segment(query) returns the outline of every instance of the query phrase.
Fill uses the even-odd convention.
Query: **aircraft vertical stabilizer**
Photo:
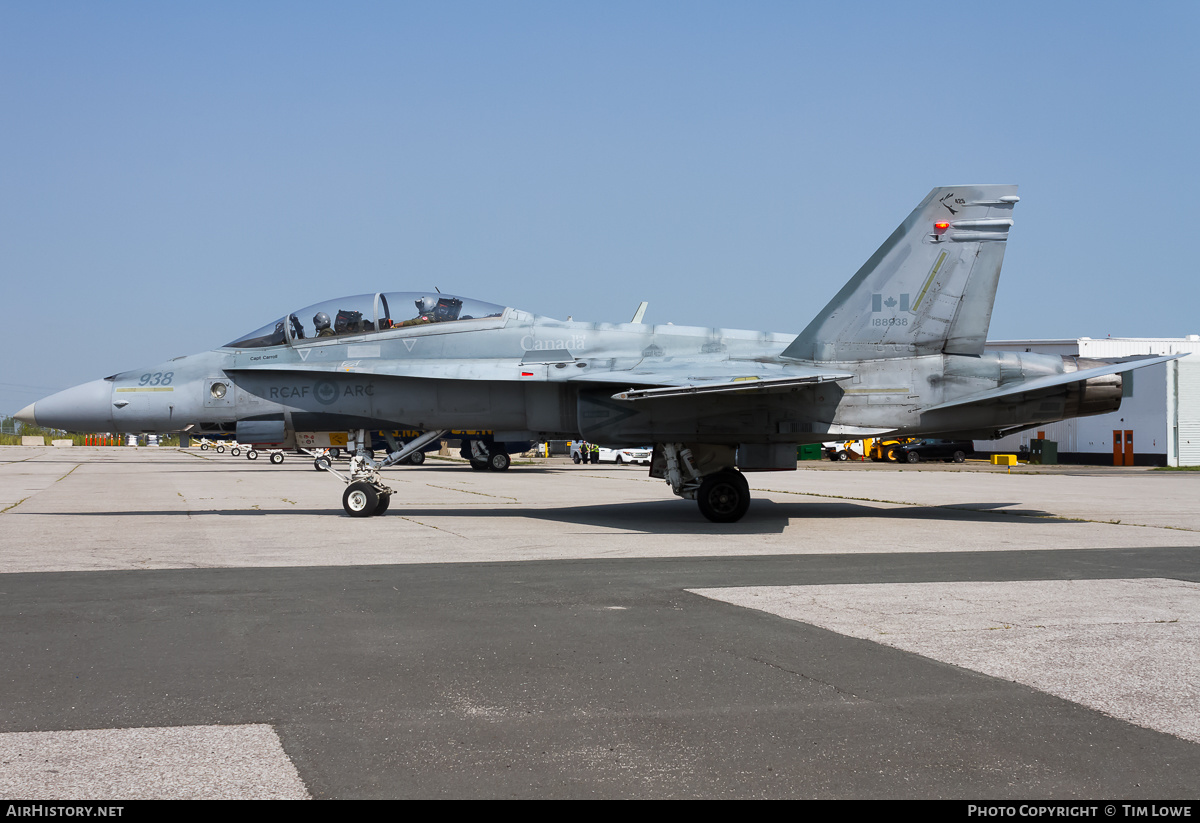
[[[784,357],[817,361],[879,359],[937,353],[978,355],[984,348],[1014,205],[1018,201],[1016,185],[967,185],[935,188],[782,353]]]

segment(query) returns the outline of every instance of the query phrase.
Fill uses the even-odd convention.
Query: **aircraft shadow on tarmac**
[[[651,534],[739,535],[754,534],[780,534],[789,525],[803,526],[806,521],[828,520],[881,519],[907,523],[940,522],[972,524],[1069,522],[1050,512],[1028,509],[1006,509],[1001,512],[989,511],[1011,505],[1004,503],[957,504],[953,506],[894,506],[887,508],[847,501],[780,502],[758,499],[753,502],[745,518],[737,523],[717,526],[700,518],[688,501],[671,500],[556,507],[509,504],[500,506],[442,507],[394,505],[383,518],[517,518],[576,526],[607,528]],[[338,510],[336,515],[328,508],[250,508],[241,509],[157,510],[89,512],[56,512],[49,516],[182,516],[194,518],[217,517],[313,516],[352,519]],[[27,515],[48,516],[37,512],[19,512]],[[364,518],[359,522],[372,523],[378,518]]]

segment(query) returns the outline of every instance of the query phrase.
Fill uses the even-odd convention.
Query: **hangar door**
[[[1177,361],[1176,412],[1177,432],[1178,466],[1200,466],[1200,355],[1195,353]]]

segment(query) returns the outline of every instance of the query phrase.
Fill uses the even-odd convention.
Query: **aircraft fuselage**
[[[1012,426],[1036,424],[1115,408],[1120,396],[1119,375],[1107,402],[1085,409],[1071,383],[1021,402],[925,413],[922,409],[1011,382],[1076,370],[1074,358],[984,351],[981,356],[892,354],[887,359],[820,364],[855,375],[849,380],[723,395],[698,395],[688,404],[647,398],[634,403],[612,399],[615,392],[655,384],[647,375],[680,368],[697,377],[721,374],[771,380],[815,366],[778,356],[791,335],[707,328],[561,322],[509,310],[505,316],[244,349],[224,348],[122,373],[59,393],[36,404],[38,423],[73,430],[133,432],[224,431],[240,421],[282,421],[288,433],[362,428],[487,429],[511,434],[512,440],[577,437],[612,445],[634,445],[671,440],[717,443],[806,443],[885,431],[911,435],[958,432],[985,438]]]

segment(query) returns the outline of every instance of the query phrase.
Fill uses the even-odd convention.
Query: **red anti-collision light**
[[[940,234],[944,232],[948,229],[950,224],[947,222],[936,222],[934,228],[936,233]]]

